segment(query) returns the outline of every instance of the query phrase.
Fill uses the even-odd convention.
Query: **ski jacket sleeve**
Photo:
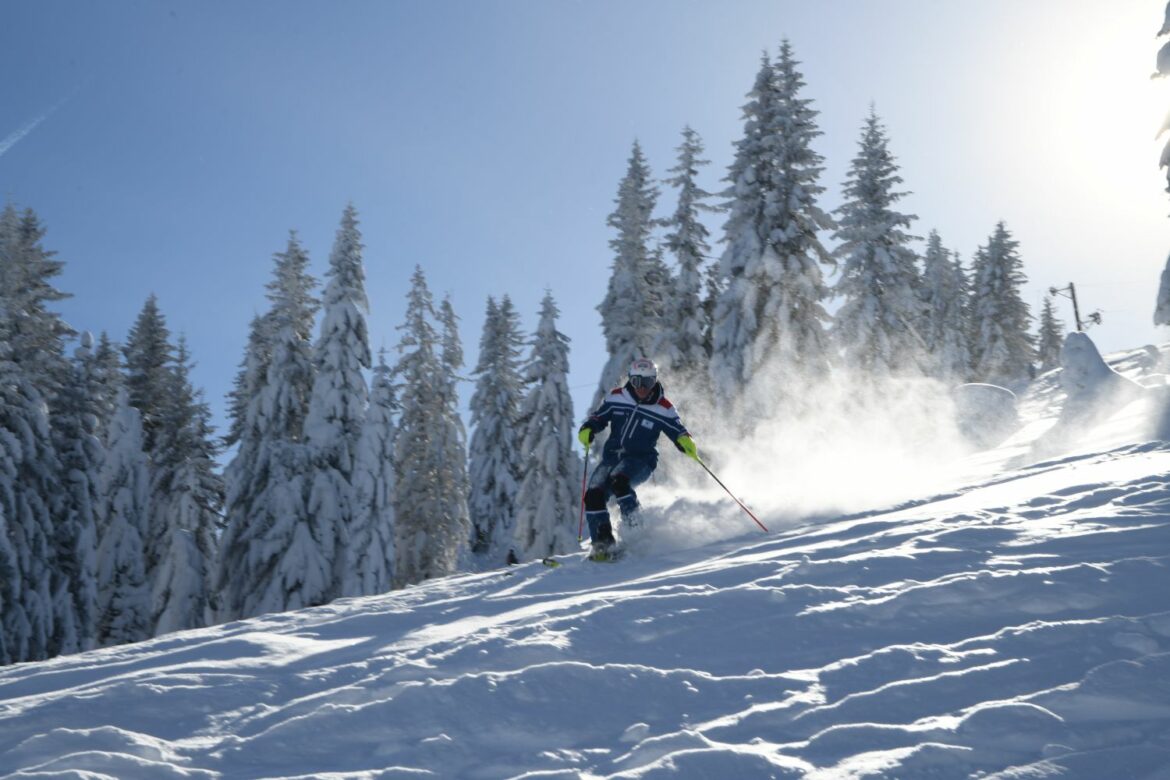
[[[598,407],[587,419],[578,430],[590,429],[595,434],[599,433],[609,425],[613,415],[614,405],[610,399],[615,395],[621,396],[621,389],[619,388],[614,390],[604,399]]]
[[[680,437],[690,435],[673,404],[664,397],[658,401],[658,406],[664,410],[661,412],[662,422],[662,430],[676,447],[682,450],[677,443]]]

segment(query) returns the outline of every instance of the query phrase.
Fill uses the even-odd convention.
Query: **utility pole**
[[[1076,292],[1074,283],[1070,282],[1067,287],[1062,288],[1050,287],[1049,292],[1052,295],[1061,295],[1071,299],[1073,306],[1077,332],[1081,332],[1085,329],[1082,324]],[[1099,311],[1094,311],[1088,315],[1087,319],[1093,324],[1100,324],[1102,320],[1101,315]]]

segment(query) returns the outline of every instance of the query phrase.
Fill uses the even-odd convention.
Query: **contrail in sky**
[[[0,156],[2,156],[39,126],[43,122],[54,113],[75,94],[77,90],[75,90],[39,116],[27,122],[0,142]]]

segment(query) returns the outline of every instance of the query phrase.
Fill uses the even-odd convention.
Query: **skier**
[[[634,488],[648,479],[658,465],[656,443],[660,433],[665,433],[678,449],[698,461],[697,448],[672,404],[666,398],[657,377],[657,366],[650,360],[640,357],[631,363],[626,384],[612,390],[579,429],[578,440],[588,449],[597,433],[612,425],[612,430],[605,444],[601,460],[593,472],[584,496],[585,514],[589,527],[593,560],[605,561],[611,557],[615,543],[606,502],[611,496],[616,498],[624,524],[628,527],[637,523],[638,500]]]

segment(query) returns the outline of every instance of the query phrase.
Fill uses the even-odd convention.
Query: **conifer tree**
[[[1026,280],[1017,244],[1001,220],[997,225],[986,247],[979,247],[974,264],[973,346],[974,374],[979,381],[1010,385],[1029,379],[1035,350],[1034,339],[1030,333],[1031,314],[1021,295],[1021,289]]]
[[[117,404],[117,394],[124,384],[119,346],[111,341],[107,333],[103,332],[99,338],[93,354],[93,371],[96,387],[98,404],[96,433],[100,441],[104,442],[109,424],[115,412]]]
[[[672,217],[663,222],[669,231],[665,238],[665,246],[677,260],[678,272],[666,301],[666,317],[669,327],[663,328],[653,352],[662,370],[672,371],[689,383],[708,376],[710,352],[708,343],[709,313],[704,306],[704,269],[711,251],[708,241],[709,232],[700,219],[700,213],[719,210],[705,201],[713,196],[701,188],[696,181],[700,168],[710,163],[702,158],[703,146],[700,136],[689,126],[684,128],[677,165],[668,171],[674,175],[665,182],[679,190],[677,207]]]
[[[1039,324],[1037,360],[1041,371],[1049,371],[1061,366],[1061,355],[1065,338],[1065,325],[1057,318],[1052,296],[1045,296]]]
[[[149,478],[140,413],[130,405],[128,390],[121,390],[106,446],[107,456],[101,472],[101,499],[99,512],[102,519],[101,539],[98,551],[99,612],[97,642],[104,646],[140,641],[151,636],[150,594],[144,562],[145,554],[141,531],[148,521]]]
[[[404,323],[397,329],[403,333],[398,345],[399,358],[394,370],[402,388],[401,402],[402,407],[395,444],[394,463],[395,481],[394,506],[397,523],[396,546],[397,553],[396,576],[400,584],[407,584],[448,573],[433,558],[433,546],[429,538],[431,524],[436,521],[438,498],[436,480],[423,463],[422,457],[433,447],[430,439],[431,419],[435,413],[431,384],[441,376],[442,369],[436,349],[438,337],[434,322],[436,316],[433,300],[421,268],[416,266],[407,300],[407,308]]]
[[[130,333],[125,350],[129,400],[142,415],[144,444],[149,460],[149,520],[140,528],[146,579],[150,593],[150,625],[153,634],[205,625],[209,595],[209,573],[215,557],[215,535],[223,502],[223,484],[213,467],[217,449],[211,438],[210,411],[190,382],[190,364],[185,342],[176,350],[155,296],[150,296]]]
[[[1154,325],[1170,325],[1170,256],[1168,259],[1160,277],[1160,282],[1155,305],[1154,320]]]
[[[390,372],[383,353],[374,371],[370,392],[370,399],[356,453],[353,487],[354,503],[353,524],[342,591],[343,596],[362,596],[382,593],[393,587],[396,556],[396,525],[392,500],[394,492],[394,472],[393,468],[395,429],[393,419],[399,408]]]
[[[171,368],[174,358],[174,353],[165,319],[158,306],[157,296],[150,294],[130,332],[124,350],[126,373],[126,385],[131,403],[141,414],[145,448],[148,453],[154,450],[156,437],[171,386]],[[148,547],[148,555],[153,555],[149,540],[145,540]],[[148,563],[148,571],[155,565],[152,561]]]
[[[931,231],[924,259],[922,286],[922,300],[924,311],[919,329],[928,355],[926,365],[929,373],[937,378],[952,382],[965,380],[971,365],[967,303],[970,297],[969,284],[958,255],[954,255],[945,248],[937,231]]]
[[[845,201],[836,211],[838,228],[834,235],[841,242],[834,253],[841,263],[841,274],[834,291],[844,300],[833,321],[833,335],[846,365],[877,375],[891,375],[919,369],[923,359],[924,341],[917,332],[922,313],[916,255],[908,244],[916,238],[908,233],[915,216],[900,213],[893,208],[906,193],[895,191],[902,182],[883,127],[872,107],[861,134],[858,155],[853,159],[844,189]]]
[[[115,393],[119,386],[115,378],[104,375],[94,350],[93,337],[88,333],[83,333],[74,357],[71,381],[67,382],[60,393],[54,429],[63,477],[64,511],[57,529],[59,555],[56,566],[66,585],[59,597],[67,598],[72,603],[60,606],[57,613],[71,615],[69,619],[58,621],[53,653],[68,653],[91,649],[95,646],[98,614],[97,554],[98,538],[98,516],[101,499],[100,473],[106,454],[99,422],[106,415],[103,398],[107,382],[113,381]]]
[[[648,292],[649,308],[646,313],[646,329],[651,335],[649,339],[651,354],[662,339],[662,334],[669,324],[671,299],[677,284],[676,280],[665,259],[665,248],[660,241],[656,240],[650,250],[646,267],[646,288]],[[656,227],[662,223],[658,220],[652,220],[651,224]],[[623,371],[629,366],[622,366]]]
[[[448,294],[440,304],[438,311],[442,348],[440,355],[443,372],[441,381],[436,382],[437,396],[441,404],[440,413],[436,420],[438,427],[436,442],[440,444],[438,463],[441,467],[439,474],[445,485],[442,513],[451,519],[451,526],[463,533],[463,537],[456,537],[453,546],[457,568],[465,568],[471,565],[470,554],[471,524],[467,501],[470,490],[470,482],[467,469],[468,455],[467,435],[459,409],[458,384],[466,379],[460,374],[464,364],[464,354],[459,333],[458,319]]]
[[[368,303],[364,285],[365,273],[362,261],[362,247],[356,212],[351,203],[344,211],[331,253],[327,284],[324,292],[321,331],[314,350],[315,375],[305,426],[305,434],[315,466],[308,511],[321,525],[332,527],[334,556],[332,594],[336,595],[341,589],[353,509],[352,483],[355,452],[368,400],[368,390],[363,370],[372,367],[366,320]]]
[[[498,335],[499,308],[494,298],[489,296],[486,303],[483,329],[480,341],[478,363],[473,375],[479,375],[470,405],[472,431],[469,446],[468,470],[471,489],[468,500],[470,517],[472,525],[471,547],[472,553],[481,554],[486,551],[491,537],[491,529],[494,524],[494,501],[491,495],[493,469],[487,469],[487,460],[491,455],[492,440],[479,419],[478,407],[482,404],[486,380],[484,374]]]
[[[250,321],[248,342],[231,390],[228,395],[228,408],[229,428],[223,439],[224,446],[231,447],[242,442],[246,437],[249,405],[263,386],[271,356],[271,338],[269,318],[258,314]]]
[[[144,569],[148,590],[154,591],[166,543],[168,520],[164,513],[164,503],[170,480],[171,453],[164,452],[163,428],[174,389],[173,376],[174,348],[170,342],[170,332],[154,294],[147,299],[129,334],[124,350],[126,369],[125,384],[130,404],[139,412],[142,429],[144,450],[147,456],[148,480],[150,485],[147,503],[149,510],[138,530],[144,553]]]
[[[1154,325],[1170,325],[1170,258],[1168,258],[1162,272],[1155,304]],[[1158,54],[1158,69],[1151,78],[1163,78],[1170,74],[1170,42],[1163,44]],[[1162,149],[1159,162],[1159,168],[1165,168],[1167,177],[1166,191],[1170,193],[1170,139],[1168,139]],[[1170,36],[1170,7],[1168,7],[1168,13],[1156,37]],[[1170,113],[1167,116],[1158,132],[1159,139],[1170,128]]]
[[[254,323],[244,367],[237,381],[237,390],[250,389],[253,394],[242,409],[243,421],[233,421],[233,431],[238,431],[238,452],[226,470],[226,527],[221,541],[216,580],[217,618],[226,620],[326,603],[333,584],[334,529],[309,513],[307,507],[312,462],[304,442],[304,426],[314,379],[311,333],[318,302],[312,296],[313,281],[306,271],[309,259],[292,233],[285,251],[275,255],[274,277],[268,285],[269,313]]]
[[[38,660],[77,644],[79,620],[71,594],[75,584],[69,576],[77,554],[68,504],[58,487],[64,476],[56,448],[62,437],[52,428],[63,389],[70,379],[70,367],[64,353],[64,339],[74,332],[49,305],[70,296],[56,289],[53,282],[64,266],[41,244],[45,231],[32,209],[20,214],[9,204],[0,214],[0,335],[6,400],[0,413],[0,430],[7,429],[12,436],[12,474],[0,499],[0,513],[6,514],[9,543],[19,563],[18,593],[8,607],[4,630],[12,630],[8,643],[14,661]]]
[[[47,499],[55,494],[59,465],[52,449],[49,422],[44,399],[18,365],[11,359],[10,320],[0,307],[0,521],[5,537],[0,543],[0,572],[5,576],[0,591],[0,632],[3,636],[5,661],[18,662],[44,659],[51,653],[55,627],[55,583],[52,569],[55,559],[52,508]]]
[[[703,324],[702,343],[706,363],[709,373],[714,350],[714,335],[715,315],[717,304],[725,289],[718,261],[709,264],[704,275],[704,295],[701,303]]]
[[[290,233],[285,252],[275,255],[274,278],[268,283],[266,296],[271,305],[255,336],[263,351],[257,362],[264,368],[257,395],[260,402],[250,414],[264,426],[265,437],[287,442],[303,442],[306,438],[307,421],[316,372],[312,331],[320,303],[313,295],[316,281],[307,271],[309,259],[294,231]]]
[[[569,338],[556,330],[558,311],[551,294],[547,292],[542,302],[540,319],[525,372],[528,390],[522,409],[524,424],[522,435],[522,477],[516,497],[516,523],[513,547],[520,558],[541,557],[566,553],[576,548],[576,509],[580,498],[576,481],[582,466],[573,448],[576,429],[568,383]]]
[[[48,308],[50,304],[73,297],[55,288],[53,280],[63,272],[64,263],[55,258],[55,253],[41,246],[45,231],[36,214],[30,208],[20,215],[12,205],[7,205],[0,215],[0,295],[9,320],[10,359],[32,380],[51,409],[60,388],[68,380],[70,372],[63,341],[77,334],[59,315]]]
[[[220,523],[224,494],[223,479],[215,472],[215,458],[218,453],[210,420],[210,410],[190,381],[191,363],[185,340],[180,338],[171,375],[171,388],[160,424],[152,471],[151,500],[154,516],[162,531],[157,572],[152,581],[152,625],[156,634],[204,626],[208,620],[211,571],[216,555],[216,531]]]
[[[407,584],[454,573],[468,545],[470,522],[467,512],[466,452],[458,450],[463,429],[455,408],[453,367],[462,362],[451,319],[444,323],[442,334],[435,328],[438,316],[422,270],[416,266],[408,299],[406,316],[398,349],[400,356],[394,371],[402,385],[402,410],[395,439],[394,462],[395,481],[394,506],[397,528],[397,582]]]
[[[650,244],[654,221],[652,217],[658,194],[639,144],[635,140],[625,175],[619,186],[615,211],[608,216],[607,224],[617,232],[609,243],[614,255],[606,296],[597,308],[601,315],[608,357],[600,378],[597,400],[609,391],[621,378],[632,360],[650,354],[662,326],[661,260],[656,261]]]
[[[469,406],[473,428],[469,451],[469,469],[470,491],[468,503],[473,530],[472,551],[487,556],[488,565],[502,563],[512,543],[515,512],[515,499],[520,477],[520,405],[522,390],[520,371],[520,336],[518,316],[509,298],[505,296],[499,306],[489,296],[475,375],[479,378]]]
[[[790,46],[786,40],[774,65],[765,56],[744,112],[744,136],[736,143],[736,156],[729,172],[730,215],[725,226],[725,249],[718,264],[722,288],[714,313],[712,379],[718,385],[749,385],[767,367],[800,368],[804,376],[817,378],[828,369],[827,314],[822,304],[828,295],[821,266],[833,262],[817,234],[833,227],[832,219],[817,206],[823,158],[812,149],[811,142],[820,135],[811,101],[800,96],[805,84]],[[775,403],[779,388],[771,385],[766,393]]]
[[[18,623],[17,606],[20,596],[20,579],[19,562],[12,541],[12,535],[2,509],[0,507],[0,630],[0,665],[6,665],[17,661],[18,643],[15,634],[11,637],[7,634],[10,628]],[[0,440],[0,479],[6,484],[10,477],[11,453],[6,446],[9,442]]]
[[[258,468],[261,460],[265,418],[261,412],[259,399],[265,387],[271,358],[273,336],[269,316],[259,315],[251,319],[245,352],[228,398],[229,427],[223,441],[224,448],[237,447],[236,454],[224,469],[224,514],[209,598],[213,620],[225,620],[240,616],[247,569],[246,564],[249,546],[260,530],[248,524],[267,478]],[[311,328],[311,318],[305,331]],[[282,255],[277,255],[279,265]]]

